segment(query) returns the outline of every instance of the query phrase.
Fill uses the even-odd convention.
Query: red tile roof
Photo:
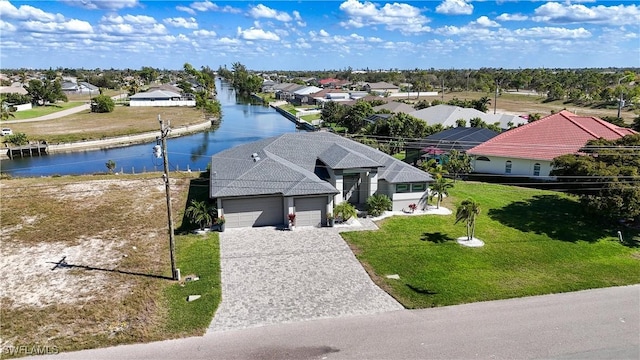
[[[615,140],[626,135],[637,134],[634,130],[617,126],[595,117],[580,116],[564,110],[558,113],[550,115],[541,119],[507,131],[467,151],[467,154],[545,160],[550,160],[561,155],[578,153],[579,149],[585,145],[587,141],[602,138],[609,140]]]

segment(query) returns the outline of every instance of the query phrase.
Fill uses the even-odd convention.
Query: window
[[[541,167],[540,163],[535,163],[534,166],[533,175],[536,176],[540,176],[540,173]]]
[[[475,159],[478,161],[490,161],[490,159],[488,157],[484,156],[480,156]]]
[[[509,159],[507,162],[506,160],[505,169],[505,173],[507,174],[511,174],[512,168],[512,163]]]
[[[410,192],[410,185],[408,184],[396,184],[396,191],[397,193],[401,193]]]
[[[424,183],[414,183],[416,184],[412,184],[412,192],[421,192],[425,191],[426,187]]]

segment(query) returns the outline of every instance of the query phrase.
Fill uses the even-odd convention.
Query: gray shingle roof
[[[351,168],[378,168],[378,178],[392,183],[403,182],[425,182],[432,181],[430,175],[422,171],[368,146],[328,132],[301,132],[286,134],[242,145],[220,152],[212,157],[211,172],[211,197],[221,197],[278,194],[286,196],[321,194],[334,194],[338,192],[331,184],[319,178],[315,173],[318,160],[330,168],[337,170]],[[257,154],[259,160],[255,161],[251,154]]]

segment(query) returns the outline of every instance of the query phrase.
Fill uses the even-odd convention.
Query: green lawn
[[[469,248],[457,244],[456,239],[466,234],[464,224],[454,225],[454,216],[433,215],[389,218],[381,222],[379,231],[343,233],[343,237],[353,246],[359,260],[365,264],[375,281],[408,308],[423,308],[473,302],[640,283],[640,253],[638,249],[618,243],[615,228],[583,215],[579,204],[575,199],[559,193],[500,185],[457,182],[443,205],[455,211],[455,205],[470,196],[480,203],[482,211],[477,221],[476,236],[486,242],[482,248]],[[388,274],[398,274],[401,280],[387,279]],[[637,232],[626,236],[638,236]]]
[[[205,333],[221,300],[221,288],[218,233],[212,232],[205,235],[184,235],[176,237],[176,256],[177,266],[181,271],[181,276],[183,280],[190,275],[196,275],[200,278],[198,281],[184,282],[172,285],[165,289],[165,294],[168,304],[168,318],[166,323],[167,331],[175,335],[186,336],[201,335]],[[201,295],[201,298],[191,302],[185,300],[190,295]]]
[[[28,119],[42,116],[75,107],[85,104],[88,100],[84,102],[61,102],[54,105],[41,106],[33,107],[32,109],[13,113],[14,117],[12,117],[8,120],[15,120]]]

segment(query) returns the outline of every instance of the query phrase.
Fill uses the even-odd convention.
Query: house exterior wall
[[[546,160],[523,159],[509,158],[493,156],[485,156],[491,161],[484,161],[476,159],[481,156],[475,156],[473,162],[474,173],[482,173],[506,175],[525,176],[535,177],[534,172],[535,164],[540,164],[540,172],[538,176],[547,177],[552,169],[550,161]],[[511,161],[511,173],[507,175],[506,168],[506,161]]]
[[[385,181],[379,181],[377,192],[379,194],[383,194],[389,197],[393,201],[392,211],[401,211],[408,208],[409,204],[416,204],[420,210],[426,208],[428,196],[428,188],[425,184],[425,191],[409,192],[400,193],[396,192],[396,184],[392,184]]]
[[[154,100],[156,101],[148,100],[131,100],[129,104],[132,107],[161,107],[184,106],[196,106],[196,100],[182,100],[178,101],[166,100]]]

